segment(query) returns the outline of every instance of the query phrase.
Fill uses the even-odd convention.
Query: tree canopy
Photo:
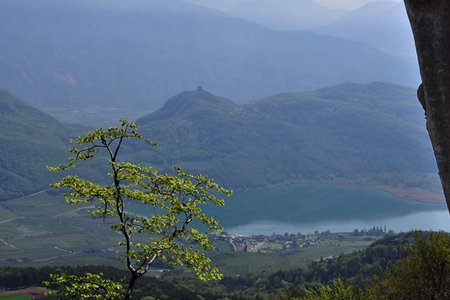
[[[57,189],[63,189],[65,198],[68,203],[76,205],[83,205],[90,215],[103,218],[113,230],[121,235],[120,244],[125,252],[125,263],[130,275],[123,295],[126,300],[131,298],[135,281],[144,275],[156,260],[161,260],[172,266],[186,266],[192,270],[200,280],[216,280],[223,277],[203,251],[215,249],[206,234],[211,231],[221,231],[218,221],[202,212],[202,206],[208,204],[223,206],[225,201],[217,195],[231,195],[231,191],[224,188],[203,174],[191,174],[178,167],[174,167],[172,174],[161,174],[150,166],[145,166],[120,160],[120,156],[124,143],[139,140],[153,146],[155,142],[145,139],[138,131],[138,125],[122,118],[119,127],[102,128],[92,131],[70,142],[74,145],[70,150],[71,155],[67,163],[56,167],[49,167],[50,171],[59,172],[75,166],[79,161],[88,161],[96,158],[102,160],[110,169],[106,184],[100,179],[96,181],[81,178],[76,175],[68,175],[52,186]],[[117,285],[95,274],[85,274],[77,279],[66,274],[53,275],[51,285],[63,286],[55,294],[65,294],[69,296],[78,293],[87,299],[117,299]],[[126,206],[137,202],[139,206],[139,213],[130,211]],[[86,289],[87,282],[94,282],[99,289]],[[87,290],[91,290],[91,294],[86,294]]]

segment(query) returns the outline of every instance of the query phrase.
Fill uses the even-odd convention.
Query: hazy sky
[[[335,8],[340,8],[351,9],[359,7],[367,3],[371,2],[380,1],[384,1],[382,0],[314,0],[317,2],[325,6]],[[394,1],[399,2],[402,0],[391,0]]]
[[[332,8],[336,8],[349,10],[358,8],[370,2],[390,1],[400,2],[404,0],[311,0],[326,7]],[[202,5],[205,6],[224,11],[228,11],[237,3],[242,2],[247,3],[245,2],[257,3],[259,0],[184,0],[184,1]],[[276,0],[272,0],[275,4]],[[295,3],[295,0],[291,1]],[[301,2],[301,0],[297,0],[297,1]]]

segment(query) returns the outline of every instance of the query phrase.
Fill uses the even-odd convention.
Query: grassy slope
[[[7,221],[0,224],[3,239],[10,246],[0,243],[1,263],[8,265],[8,261],[18,264],[47,265],[52,262],[63,264],[75,265],[80,263],[93,264],[117,265],[115,261],[115,251],[114,247],[117,243],[117,237],[102,220],[87,217],[84,210],[77,206],[69,206],[61,197],[47,193],[43,193],[36,195],[2,202],[0,209],[0,218]],[[108,247],[112,247],[109,252]]]

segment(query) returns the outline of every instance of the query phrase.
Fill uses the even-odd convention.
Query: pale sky
[[[357,8],[367,3],[371,2],[380,1],[384,1],[382,0],[313,0],[322,5],[333,8],[337,8],[352,9]],[[402,0],[391,0],[394,1],[399,2]]]

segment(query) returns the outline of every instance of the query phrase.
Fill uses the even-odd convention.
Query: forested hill
[[[58,109],[61,118],[75,110],[90,111],[99,107],[126,110],[128,115],[137,115],[143,111],[151,111],[161,106],[164,100],[178,92],[199,85],[205,85],[215,93],[241,101],[280,92],[313,89],[343,82],[367,82],[377,80],[408,84],[415,84],[417,80],[416,64],[383,53],[372,46],[342,38],[305,32],[288,32],[278,31],[178,0],[108,0],[1,0],[0,5],[0,86],[29,103],[50,112]]]
[[[66,143],[67,145],[70,130],[50,116],[45,114],[14,97],[6,91],[0,90],[0,200],[12,198],[39,191],[48,187],[51,177],[45,167],[47,165],[62,162],[66,156]]]
[[[168,100],[161,109],[138,120],[144,133],[159,142],[152,158],[161,166],[179,164],[192,170],[201,171],[217,179],[224,184],[235,187],[251,187],[284,182],[345,180],[346,181],[373,184],[393,184],[428,187],[430,182],[437,183],[436,178],[431,174],[436,172],[435,163],[424,125],[424,114],[417,101],[414,89],[385,83],[345,84],[309,92],[279,94],[240,106],[228,100],[214,95],[200,88],[194,91],[184,92]]]
[[[205,283],[194,282],[191,277],[175,278],[168,273],[159,278],[154,278],[146,276],[140,281],[136,290],[136,296],[144,297],[150,295],[159,299],[198,299],[200,295],[206,299],[292,299],[288,295],[301,295],[304,288],[315,287],[320,284],[328,284],[339,277],[359,287],[366,287],[378,278],[398,261],[408,255],[413,247],[416,233],[410,233],[387,236],[375,242],[366,249],[311,263],[306,267],[272,273],[259,273],[240,276],[226,277],[219,282]],[[42,281],[48,280],[49,274],[56,272],[55,267],[46,267],[42,268],[0,268],[0,286],[11,288],[40,285]],[[63,270],[69,273],[76,274],[88,272],[102,272],[109,278],[115,278],[119,280],[125,276],[124,271],[109,267],[93,266],[86,266],[82,267],[64,267]]]
[[[145,162],[166,170],[173,165],[181,165],[192,171],[200,171],[233,188],[251,188],[270,184],[318,182],[340,182],[373,185],[399,185],[428,188],[434,184],[438,184],[434,160],[425,129],[423,111],[418,103],[413,89],[383,83],[361,84],[346,84],[309,92],[279,94],[244,105],[238,105],[227,99],[213,95],[201,88],[181,93],[169,99],[161,109],[138,120],[143,134],[157,141],[158,145],[149,152],[133,148],[128,149],[128,158],[140,162]],[[45,165],[62,163],[67,156],[68,139],[76,134],[58,121],[2,91],[0,99],[0,200],[17,197],[47,188],[52,179]],[[97,166],[88,172],[102,173]]]

